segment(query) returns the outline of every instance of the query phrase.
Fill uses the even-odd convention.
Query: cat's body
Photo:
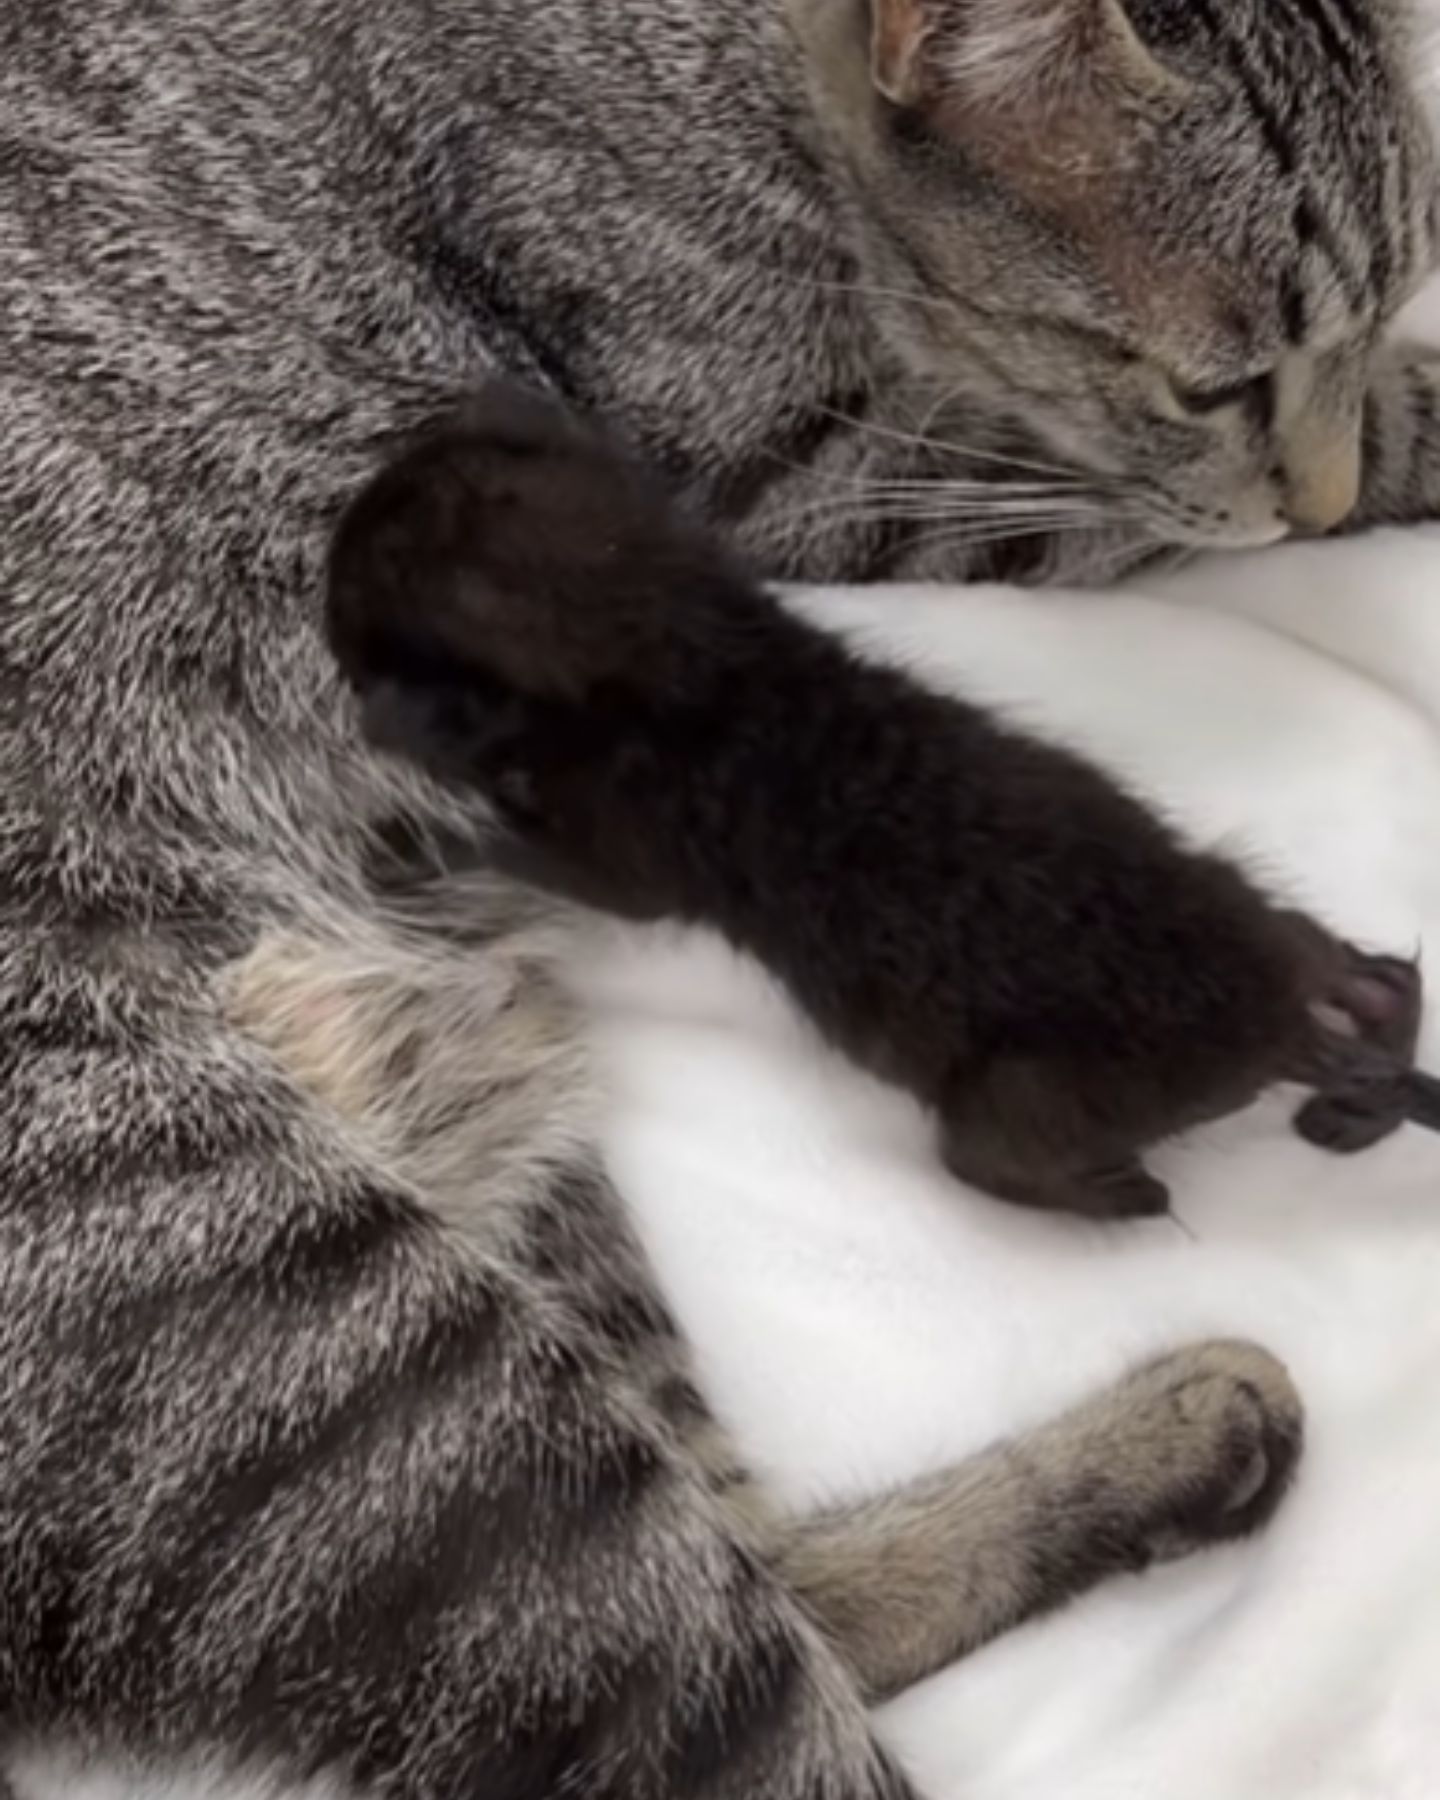
[[[430,896],[402,919],[375,892],[372,850],[383,825],[474,834],[477,821],[363,747],[317,633],[326,534],[383,449],[498,365],[614,417],[777,570],[828,575],[975,563],[972,545],[916,544],[868,484],[926,463],[907,433],[965,380],[917,374],[916,331],[877,329],[898,280],[856,253],[859,203],[818,151],[809,72],[836,68],[755,0],[372,0],[4,0],[0,7],[0,1332],[0,1729],[9,1762],[34,1744],[341,1774],[393,1796],[870,1797],[907,1791],[874,1752],[861,1704],[1120,1565],[1248,1528],[1269,1513],[1293,1462],[1299,1412],[1285,1376],[1258,1350],[1202,1345],[1139,1375],[1017,1451],[804,1531],[768,1523],[684,1375],[684,1355],[595,1160],[568,1018],[546,975],[547,944],[497,891]],[[1335,258],[1372,262],[1351,297],[1363,330],[1402,292],[1422,248],[1414,124],[1393,73],[1400,39],[1377,3],[1348,101],[1395,180],[1363,220],[1348,186],[1326,247],[1305,249],[1307,303],[1327,300]],[[1431,373],[1398,363],[1379,376],[1368,513],[1428,511],[1440,488]],[[1036,436],[977,416],[969,478]],[[1306,73],[1324,53],[1309,25],[1285,14]],[[1069,568],[1060,536],[1036,539],[1039,569]],[[1292,198],[1311,150],[1269,171]]]

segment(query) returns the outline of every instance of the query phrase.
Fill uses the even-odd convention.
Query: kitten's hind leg
[[[1265,1351],[1244,1342],[1212,1341],[1162,1357],[1037,1431],[885,1496],[823,1513],[785,1527],[774,1558],[779,1571],[838,1646],[872,1702],[894,1694],[1031,1617],[1056,1608],[1108,1576],[1243,1536],[1267,1522],[1292,1479],[1302,1443],[1302,1406],[1285,1368]]]
[[[949,1124],[942,1129],[942,1156],[948,1170],[958,1178],[1009,1204],[1103,1220],[1165,1216],[1170,1210],[1170,1192],[1162,1181],[1150,1173],[1136,1156],[1083,1167],[1061,1167],[1036,1161],[1027,1165],[989,1140],[992,1135]]]

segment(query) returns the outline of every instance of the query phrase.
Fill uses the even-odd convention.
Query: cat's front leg
[[[1211,1340],[1165,1354],[1037,1430],[886,1495],[796,1521],[781,1535],[773,1559],[783,1578],[819,1619],[872,1702],[883,1700],[1029,1619],[1063,1605],[1103,1579],[1246,1536],[1267,1523],[1296,1473],[1303,1437],[1303,1408],[1286,1369],[1264,1350],[1249,1343]]]
[[[1361,491],[1357,505],[1340,529],[1346,532],[1384,524],[1405,524],[1440,518],[1440,348],[1411,342],[1398,342],[1383,348],[1372,372],[1363,411]]]

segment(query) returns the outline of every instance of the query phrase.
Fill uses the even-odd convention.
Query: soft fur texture
[[[337,537],[330,589],[330,635],[383,743],[436,773],[478,785],[516,836],[501,855],[536,879],[629,916],[707,923],[761,958],[830,1037],[862,1065],[907,1087],[940,1115],[946,1159],[968,1181],[1018,1203],[1111,1217],[1165,1211],[1169,1195],[1139,1159],[1160,1139],[1238,1108],[1286,1078],[1327,1088],[1299,1116],[1310,1138],[1359,1149],[1400,1125],[1413,1098],[1440,1124],[1440,1086],[1408,1071],[1420,1021],[1419,979],[1405,962],[1363,955],[1264,895],[1229,862],[1188,850],[1148,812],[1083,761],[857,659],[750,583],[710,534],[677,517],[662,488],[599,436],[516,387],[496,384],[453,425],[384,471],[350,510]]]
[[[1251,538],[1341,510],[1306,500],[1291,422],[1333,411],[1353,444],[1365,346],[1427,254],[1428,157],[1401,74],[1403,27],[1388,5],[1135,6],[1134,28],[1175,99],[1095,115],[1108,80],[1037,97],[1060,123],[1063,169],[1035,168],[922,58],[903,107],[879,95],[869,20],[851,0],[553,0],[228,0],[5,0],[0,6],[0,796],[0,1043],[0,1701],[6,1738],[242,1762],[296,1777],[319,1768],[385,1795],[872,1796],[906,1791],[871,1743],[837,1605],[808,1577],[804,1604],[688,1377],[664,1308],[590,1150],[570,1025],[546,975],[545,930],[490,883],[396,899],[376,872],[382,837],[484,836],[471,808],[365,749],[317,633],[324,545],[338,511],[392,443],[497,366],[615,421],[772,570],[858,576],[887,567],[1105,569],[1174,537]],[[1259,1350],[1184,1350],[1045,1439],[950,1482],[957,1518],[983,1485],[1015,1527],[999,1604],[957,1547],[909,1648],[861,1676],[880,1685],[1156,1550],[1223,1537],[1263,1519],[1293,1465],[1299,1411],[1286,1377]],[[1440,477],[1432,366],[1389,354],[1372,369],[1362,518],[1433,511]],[[1181,304],[1197,286],[1155,253],[1183,239],[1256,303],[1242,318]],[[1114,189],[1135,234],[1090,203]],[[873,1568],[892,1552],[862,1515]]]

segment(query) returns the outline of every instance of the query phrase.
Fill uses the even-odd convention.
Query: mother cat
[[[796,1524],[772,1516],[725,1446],[590,1147],[583,1081],[539,926],[502,890],[381,899],[381,847],[481,829],[445,797],[360,747],[315,631],[324,543],[336,511],[388,446],[497,363],[619,423],[778,574],[1100,573],[1170,542],[1263,542],[1294,526],[1426,515],[1440,498],[1435,366],[1375,341],[1430,259],[1432,174],[1392,0],[1029,0],[299,0],[0,0],[0,1488],[0,1722],[20,1792],[59,1791],[90,1754],[186,1768],[250,1768],[398,1797],[861,1800],[911,1791],[870,1740],[861,1706],[1113,1570],[1250,1529],[1276,1504],[1298,1446],[1298,1407],[1283,1372],[1258,1349],[1217,1343],[1175,1353],[1033,1437],[883,1501]]]

